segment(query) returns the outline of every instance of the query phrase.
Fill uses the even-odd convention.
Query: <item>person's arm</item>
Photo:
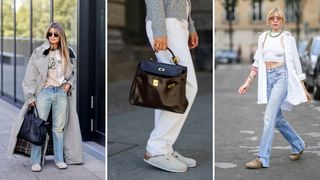
[[[189,33],[191,33],[196,32],[195,25],[194,27],[194,22],[191,15],[191,11],[192,7],[191,2],[190,0],[187,0],[190,8],[188,9],[190,9],[188,13],[188,27]]]
[[[244,84],[240,87],[238,91],[241,95],[245,94],[248,90],[251,84],[251,83],[255,78],[257,76],[258,68],[252,65],[251,67],[251,71],[249,75]]]
[[[245,94],[250,86],[252,81],[254,80],[258,73],[259,59],[261,39],[261,34],[258,39],[258,44],[254,57],[253,56],[254,62],[252,64],[250,73],[244,84],[241,86],[240,87],[238,91],[241,95]]]
[[[64,82],[63,88],[65,92],[67,92],[71,91],[73,85],[75,80],[74,76],[74,72],[75,66],[74,64],[76,56],[72,48],[72,47],[69,46],[69,55],[71,67],[71,70],[72,72],[69,78],[69,80],[68,78],[65,84]]]
[[[199,42],[199,38],[194,25],[194,22],[191,15],[191,1],[188,0],[189,8],[190,6],[190,11],[188,15],[188,23],[189,37],[188,44],[190,49],[192,49],[198,46]]]
[[[22,86],[25,98],[28,104],[33,105],[35,104],[36,99],[35,95],[36,91],[36,77],[38,76],[38,72],[34,64],[35,59],[37,58],[36,51],[36,49],[31,56],[28,63],[24,78],[22,82]]]
[[[147,8],[151,8],[148,11],[152,12],[151,20],[152,24],[151,26],[153,34],[153,49],[157,52],[160,50],[166,50],[167,48],[167,37],[165,19],[165,15],[164,4],[163,0],[146,0],[148,5]]]
[[[71,89],[73,85],[75,79],[74,78],[74,65],[72,65],[72,72],[69,78],[66,83],[63,84],[63,88],[65,92],[67,92],[71,91]]]

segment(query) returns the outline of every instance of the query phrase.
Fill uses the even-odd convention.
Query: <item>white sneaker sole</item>
[[[187,170],[188,169],[182,170],[174,170],[163,167],[158,166],[158,165],[151,162],[145,159],[143,159],[145,162],[153,166],[166,171],[171,172],[186,172]]]
[[[192,164],[186,164],[188,168],[192,168],[196,167],[196,164],[192,165],[194,164],[190,165]],[[181,162],[182,162],[182,161],[181,160]]]

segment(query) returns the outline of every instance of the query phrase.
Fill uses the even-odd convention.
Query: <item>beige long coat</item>
[[[26,100],[14,123],[11,133],[8,148],[8,155],[11,156],[14,154],[19,154],[30,155],[30,150],[31,144],[25,141],[23,143],[19,143],[21,139],[17,137],[21,126],[23,122],[24,116],[28,108],[28,104],[36,99],[36,98],[45,85],[48,71],[48,62],[49,58],[46,54],[50,47],[50,44],[47,42],[36,48],[31,57],[28,64],[26,72],[25,77],[22,84]],[[84,161],[82,144],[82,140],[78,116],[76,110],[76,97],[75,92],[76,91],[72,90],[72,95],[68,97],[67,117],[66,124],[64,130],[64,156],[66,164],[80,164]],[[69,62],[66,69],[65,77],[72,86],[73,83],[73,75],[74,65],[70,62]],[[48,143],[49,139],[48,138],[43,146],[43,160],[45,154],[51,154],[47,152]]]

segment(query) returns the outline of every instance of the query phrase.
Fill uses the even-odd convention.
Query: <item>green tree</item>
[[[13,32],[14,26],[14,20],[13,22],[14,17],[13,10],[13,5],[12,7],[13,1],[11,0],[4,0],[3,3],[3,29],[4,37],[13,37],[14,31]]]
[[[57,22],[61,23],[64,28],[66,35],[68,38],[68,40],[76,40],[77,34],[76,35],[77,29],[76,30],[77,24],[77,0],[67,0],[69,1],[63,0],[55,0],[54,3],[54,21]]]
[[[77,34],[77,0],[54,0],[54,21],[61,23],[64,29],[69,40],[76,40]],[[33,0],[33,5],[32,34],[33,38],[40,39],[44,39],[45,35],[44,34],[48,24],[50,23],[50,0]],[[30,0],[20,0],[20,7],[16,11],[16,33],[17,37],[25,38],[29,37],[30,33],[29,31],[30,27]],[[14,31],[14,19],[13,0],[3,0],[3,29],[5,37],[13,37]]]
[[[30,33],[30,14],[29,1],[23,0],[20,7],[17,11],[16,16],[16,36],[20,38],[25,38],[29,37]]]

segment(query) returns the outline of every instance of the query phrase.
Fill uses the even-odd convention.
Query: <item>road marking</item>
[[[244,146],[239,146],[239,148],[252,149],[258,149],[260,147],[256,146],[254,147]]]
[[[237,165],[232,163],[215,163],[215,166],[219,168],[225,169],[237,167]]]
[[[253,141],[257,141],[258,139],[258,137],[256,136],[254,136],[250,138],[245,138],[248,140]]]
[[[250,130],[240,130],[240,133],[249,134],[255,134],[255,132]]]
[[[308,152],[313,153],[319,156],[320,156],[320,151],[310,151],[306,150],[303,152]]]
[[[307,146],[305,150],[303,151],[306,153],[313,153],[319,156],[320,156],[320,150],[319,152],[320,147],[320,143],[316,144],[319,146]],[[248,150],[249,153],[255,153],[252,155],[257,155],[257,153],[259,150],[259,146],[251,146],[253,147],[247,146],[239,146],[239,148],[249,149]],[[291,146],[275,146],[271,148],[274,150],[291,150]]]
[[[307,145],[306,150],[313,150],[320,149],[320,146],[308,146]]]
[[[291,147],[289,146],[273,146],[272,149],[280,150],[283,149],[291,149]],[[239,148],[252,149],[257,149],[260,147],[258,146],[251,146],[253,147],[247,146],[239,146]]]
[[[307,135],[313,137],[320,137],[320,133],[318,132],[312,132],[308,133],[304,133],[303,135]]]
[[[320,124],[312,124],[313,127],[319,127],[320,125]]]

